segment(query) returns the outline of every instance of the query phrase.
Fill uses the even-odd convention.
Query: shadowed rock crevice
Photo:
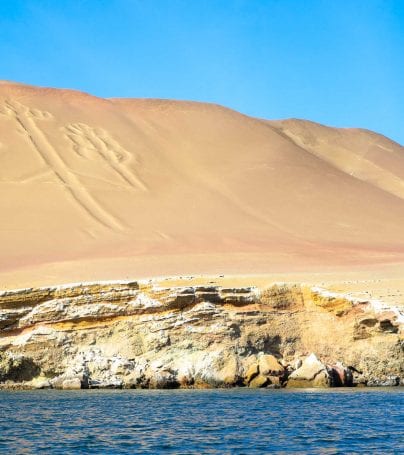
[[[3,355],[0,352],[0,382],[10,381],[17,382],[29,381],[36,377],[40,374],[40,368],[32,359],[23,356]]]

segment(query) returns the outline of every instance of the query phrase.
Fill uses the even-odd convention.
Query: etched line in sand
[[[122,229],[122,226],[116,218],[112,215],[97,201],[92,196],[81,184],[77,177],[72,173],[56,150],[47,139],[44,132],[37,125],[35,120],[39,119],[41,120],[53,118],[50,113],[30,108],[16,101],[6,101],[1,110],[2,113],[15,120],[18,125],[24,130],[33,147],[69,193],[73,199],[79,206],[83,210],[93,219],[102,225],[108,228],[117,228]]]
[[[29,183],[33,181],[40,180],[42,180],[42,182],[48,182],[47,180],[43,180],[43,178],[53,174],[52,170],[47,167],[42,170],[34,173],[30,173],[22,175],[17,179],[16,180],[8,179],[4,179],[0,177],[0,182],[8,183],[13,184],[24,184]]]
[[[120,180],[131,187],[139,189],[143,191],[147,191],[146,187],[139,177],[136,175],[127,167],[125,162],[131,158],[131,154],[126,150],[115,140],[111,136],[108,132],[100,128],[95,128],[83,123],[68,124],[64,129],[67,138],[71,141],[73,149],[80,157],[90,159],[94,157],[96,158],[100,157],[113,171]]]

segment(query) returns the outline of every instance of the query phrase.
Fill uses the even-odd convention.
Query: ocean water
[[[309,454],[318,453],[332,454],[337,453],[404,453],[404,389],[385,389],[293,390],[254,390],[240,389],[218,390],[145,390],[30,391],[0,392],[0,452],[9,454],[30,453],[62,454],[89,453],[109,454],[158,453],[193,454],[206,453],[218,454],[293,453]]]

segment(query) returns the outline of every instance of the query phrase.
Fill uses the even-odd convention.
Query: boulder
[[[241,382],[240,366],[237,356],[231,352],[223,351],[213,351],[205,353],[201,352],[199,357],[194,358],[193,368],[194,374],[194,381],[195,387],[227,387],[236,385]]]
[[[67,373],[49,380],[52,387],[56,389],[73,389],[88,388],[88,377],[83,374],[72,374]],[[80,385],[78,388],[78,383]]]
[[[316,357],[314,353],[303,360],[301,367],[291,373],[288,379],[287,386],[289,388],[296,388],[327,387],[331,387],[331,378],[326,366]]]
[[[69,378],[64,375],[62,375],[51,379],[50,382],[52,387],[56,389],[62,389],[62,385],[64,380]]]
[[[260,374],[264,375],[277,376],[284,376],[285,369],[273,355],[262,355],[259,359],[259,370]]]
[[[254,363],[253,365],[252,363],[245,373],[245,378],[244,380],[245,384],[249,384],[259,373],[259,367],[257,363]]]
[[[237,357],[233,355],[229,355],[224,358],[220,368],[217,372],[217,378],[219,382],[223,386],[227,387],[236,385],[240,381],[239,366]]]
[[[270,381],[269,378],[260,374],[258,376],[254,377],[251,381],[248,386],[251,388],[260,388],[264,387],[268,385]]]
[[[64,390],[76,390],[81,389],[81,381],[77,376],[76,378],[66,379],[64,379],[61,385],[61,388]]]

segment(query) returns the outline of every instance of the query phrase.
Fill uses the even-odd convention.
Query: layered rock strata
[[[226,387],[237,386],[260,387],[318,387],[362,385],[399,385],[403,375],[403,346],[402,315],[397,308],[386,307],[373,301],[362,301],[331,293],[323,289],[295,284],[276,284],[264,289],[252,287],[225,287],[208,284],[164,288],[159,280],[88,283],[0,292],[0,387],[65,388],[115,388]]]

